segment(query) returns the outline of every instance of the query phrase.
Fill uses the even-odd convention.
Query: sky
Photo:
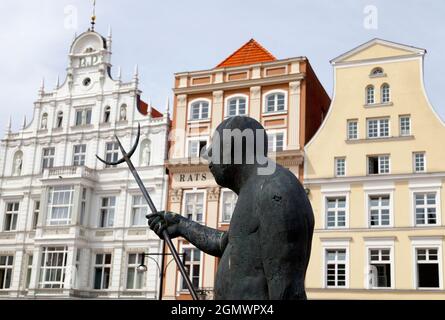
[[[164,111],[167,97],[171,97],[175,72],[211,69],[250,39],[254,38],[279,59],[301,56],[307,57],[328,94],[332,97],[333,89],[333,71],[329,61],[341,54],[375,37],[427,49],[425,64],[425,83],[428,96],[435,110],[445,120],[445,100],[441,96],[445,87],[444,79],[445,67],[443,60],[445,52],[445,0],[283,0],[156,0],[97,0],[97,21],[96,30],[106,36],[110,25],[113,32],[113,75],[117,74],[117,66],[121,66],[124,81],[130,81],[136,63],[140,72],[140,85],[144,100],[151,100],[157,108]],[[13,130],[18,130],[25,115],[29,122],[32,117],[34,100],[44,76],[47,90],[54,89],[58,74],[63,82],[68,64],[67,54],[75,33],[80,34],[88,29],[93,0],[0,0],[0,126],[5,127],[11,115]]]

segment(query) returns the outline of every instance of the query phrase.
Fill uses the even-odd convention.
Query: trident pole
[[[158,214],[158,211],[151,198],[140,177],[131,160],[131,157],[134,153],[138,145],[140,136],[140,123],[138,126],[138,134],[135,146],[133,148],[129,153],[126,152],[117,136],[115,138],[123,155],[122,159],[118,161],[113,163],[105,161],[96,155],[97,158],[102,162],[106,164],[112,165],[116,165],[121,163],[126,162],[138,185],[143,195],[153,214]],[[188,288],[192,296],[193,300],[199,300],[198,296],[189,277],[185,268],[179,257],[178,253],[173,244],[167,230],[164,230],[162,235],[166,243],[169,248],[176,263],[182,276],[185,281]]]

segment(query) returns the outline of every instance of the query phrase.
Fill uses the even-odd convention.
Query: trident
[[[136,141],[131,151],[127,153],[123,147],[117,135],[115,135],[115,138],[123,155],[123,158],[115,162],[109,162],[102,159],[97,155],[96,156],[98,160],[107,165],[116,166],[125,162],[126,162],[136,181],[143,195],[153,214],[159,214],[151,198],[133,164],[131,158],[135,152],[138,146],[140,138],[140,124],[138,124],[138,132]],[[181,273],[192,296],[193,300],[199,300],[199,299],[188,275],[171,240],[167,230],[164,230],[162,235],[168,246]]]

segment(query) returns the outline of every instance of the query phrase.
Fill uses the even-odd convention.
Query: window
[[[411,125],[410,116],[400,116],[400,135],[403,136],[410,136],[411,134]]]
[[[103,122],[105,123],[109,123],[110,121],[111,111],[111,107],[109,106],[108,105],[105,109]]]
[[[265,101],[266,99],[266,112],[276,112],[285,111],[286,109],[286,97],[284,93],[273,93],[267,95]]]
[[[283,151],[284,149],[284,133],[282,132],[280,133],[272,133],[268,134],[268,152],[276,152]]]
[[[370,226],[373,227],[390,226],[390,195],[377,195],[375,196],[369,196],[369,210]]]
[[[196,158],[201,157],[206,150],[207,144],[207,140],[189,140],[188,145],[188,157],[191,158]]]
[[[111,264],[112,254],[96,254],[95,260],[94,273],[94,290],[104,290],[109,288],[110,277],[111,273]]]
[[[428,193],[414,193],[415,209],[415,217],[416,225],[435,225],[438,223],[437,218],[438,203],[437,198],[437,192],[430,192]]]
[[[184,203],[185,216],[189,219],[193,220],[197,222],[203,222],[204,195],[204,192],[190,192],[185,194]]]
[[[208,119],[209,117],[209,113],[210,107],[209,102],[205,101],[198,101],[191,104],[190,119],[191,120],[201,120]]]
[[[108,162],[117,162],[119,155],[119,146],[117,142],[109,142],[111,143],[106,143],[106,149],[105,160]],[[117,167],[117,166],[106,165],[106,168],[112,168]]]
[[[381,88],[381,102],[384,103],[389,103],[390,101],[390,86],[387,84],[383,84]]]
[[[74,146],[73,157],[73,165],[76,166],[83,166],[85,165],[86,151],[86,145],[84,144],[82,145],[78,145]]]
[[[71,223],[71,213],[73,204],[73,200],[74,188],[71,186],[62,186],[60,187],[54,187],[50,188],[49,192],[48,209],[48,225],[67,225]]]
[[[99,226],[101,228],[108,228],[113,227],[114,223],[114,218],[116,201],[116,197],[106,197],[101,199],[100,217]]]
[[[26,282],[25,287],[27,290],[30,286],[32,272],[33,262],[33,255],[31,254],[32,255],[28,255],[27,263],[26,276]]]
[[[90,125],[91,123],[92,110],[90,109],[85,109],[83,110],[77,110],[76,113],[76,126],[79,126]]]
[[[51,168],[54,166],[55,148],[45,148],[43,149],[42,160],[42,172],[44,169]]]
[[[82,188],[81,200],[80,215],[80,224],[83,225],[84,225],[85,220],[86,208],[87,194],[87,190],[86,188]]]
[[[369,282],[370,288],[391,288],[391,262],[390,249],[369,249],[369,265],[370,269],[369,274],[370,275]]]
[[[41,129],[43,130],[47,129],[48,125],[48,115],[49,114],[45,113],[42,115],[41,124]]]
[[[346,159],[344,158],[336,158],[335,161],[335,175],[338,177],[345,176],[346,174]]]
[[[371,76],[372,78],[372,76],[376,77],[377,76],[382,76],[383,74],[383,69],[379,67],[375,68],[371,71],[370,77]]]
[[[90,78],[85,78],[82,83],[85,87],[88,87],[91,83],[92,82]]]
[[[144,285],[144,274],[146,274],[142,272],[138,272],[138,267],[143,264],[144,260],[144,255],[135,253],[136,254],[129,254],[128,257],[127,279],[127,283],[126,288],[132,290],[139,289],[143,289]]]
[[[416,248],[417,268],[417,288],[440,288],[439,271],[438,248]]]
[[[413,154],[414,166],[414,172],[417,173],[421,173],[426,171],[425,164],[425,153],[421,152],[422,153],[415,153]]]
[[[61,112],[58,112],[56,126],[56,128],[62,128],[63,122],[63,112],[59,111]]]
[[[247,102],[246,98],[240,97],[233,97],[235,98],[228,99],[226,103],[227,104],[226,109],[226,116],[229,117],[242,115],[246,115],[247,111]]]
[[[390,173],[390,159],[388,155],[383,155],[379,156],[369,156],[368,159],[368,174],[372,175],[375,174],[386,174]]]
[[[356,120],[349,120],[347,124],[347,139],[349,140],[353,140],[358,139],[358,121]]]
[[[39,284],[40,288],[64,288],[65,274],[66,270],[67,258],[67,247],[47,247],[43,248],[41,260],[40,277],[40,282]]]
[[[137,195],[139,196],[133,196],[132,216],[131,225],[134,226],[143,226],[147,224],[146,216],[148,213],[148,206],[145,199],[144,199],[142,195]]]
[[[32,227],[34,231],[37,227],[39,218],[40,208],[40,201],[34,201],[34,205],[33,218]]]
[[[374,86],[368,86],[366,89],[366,103],[367,105],[374,104],[375,102],[375,93]]]
[[[346,287],[346,249],[332,249],[326,250],[326,287]]]
[[[222,193],[221,201],[222,205],[221,214],[221,218],[223,223],[229,223],[230,221],[236,205],[238,197],[236,193],[230,190],[224,190]]]
[[[5,223],[4,227],[4,231],[16,231],[17,229],[17,224],[19,209],[19,202],[12,202],[6,204]]]
[[[378,138],[389,137],[389,119],[370,119],[372,120],[367,120],[368,134],[368,138]]]
[[[326,199],[326,228],[340,228],[346,226],[346,197],[334,197]]]
[[[10,289],[11,285],[14,256],[0,256],[0,290]]]
[[[199,288],[200,282],[201,252],[197,249],[188,248],[183,250],[183,252],[185,255],[185,267],[194,288]],[[188,288],[184,279],[183,278],[181,289],[186,291]]]

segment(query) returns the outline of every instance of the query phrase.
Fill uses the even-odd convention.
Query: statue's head
[[[239,189],[240,178],[243,174],[251,169],[260,165],[264,165],[267,161],[268,142],[267,135],[264,128],[259,122],[252,118],[244,116],[236,116],[224,120],[217,128],[212,138],[212,142],[204,156],[209,162],[209,167],[216,181],[220,186],[229,188],[233,190]]]

